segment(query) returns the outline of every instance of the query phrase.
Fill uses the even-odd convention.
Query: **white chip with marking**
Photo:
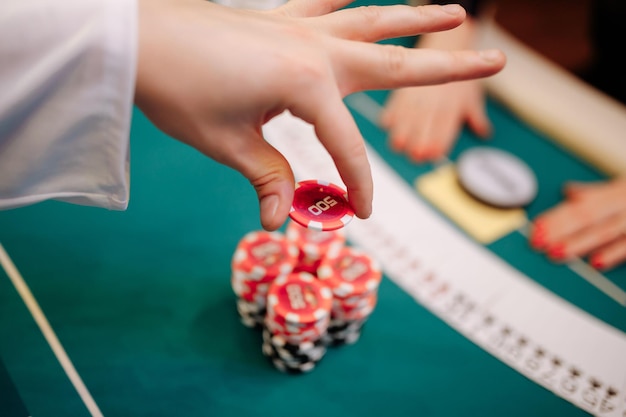
[[[467,192],[482,202],[498,207],[506,208],[523,207],[533,201],[537,194],[538,186],[536,176],[529,166],[519,158],[508,152],[499,149],[486,147],[477,147],[463,152],[457,161],[457,173],[460,184]]]

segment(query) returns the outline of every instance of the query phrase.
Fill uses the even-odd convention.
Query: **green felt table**
[[[242,176],[159,132],[140,112],[134,111],[131,138],[131,202],[127,211],[121,212],[50,202],[0,213],[0,241],[13,260],[100,410],[106,416],[475,416],[580,416],[586,413],[544,389],[474,345],[411,298],[385,276],[381,286],[378,304],[358,344],[330,350],[314,372],[297,377],[276,372],[261,354],[259,333],[240,325],[235,308],[235,297],[230,286],[230,258],[239,239],[247,232],[260,229],[255,192]],[[89,413],[5,272],[0,270],[0,416],[88,416]],[[528,208],[530,218],[561,200],[560,188],[566,180],[597,180],[604,176],[537,132],[492,101],[488,108],[496,129],[490,145],[510,150],[528,161],[540,180],[539,196]],[[564,266],[552,264],[528,248],[520,234],[509,235],[489,245],[489,249],[552,291],[625,332],[626,311]],[[355,112],[365,138],[408,183],[433,168],[430,164],[417,165],[388,150],[384,133]],[[450,158],[481,142],[465,131]],[[626,287],[626,267],[619,267],[606,276]],[[382,104],[387,92],[374,92],[369,95]]]
[[[135,112],[132,131],[132,199],[126,213],[50,202],[0,213],[0,240],[26,281],[91,394],[105,416],[298,415],[302,416],[391,415],[582,415],[586,414],[517,373],[454,331],[387,279],[383,280],[378,305],[359,343],[330,351],[313,373],[296,377],[278,373],[261,356],[259,334],[239,324],[229,280],[229,262],[237,242],[246,232],[260,228],[255,193],[241,176],[160,133],[139,112]],[[15,388],[28,412],[35,416],[80,416],[89,414],[4,271],[0,275],[0,355],[6,368],[4,384]],[[497,129],[492,145],[511,149],[529,161],[540,179],[539,196],[529,208],[530,217],[559,201],[561,183],[567,179],[592,180],[602,176],[519,121],[494,102],[488,107]],[[564,267],[552,265],[540,255],[518,247],[511,235],[492,244],[489,248],[547,287],[622,330],[626,330],[626,313],[619,306]],[[408,182],[432,167],[418,166],[387,150],[384,133],[355,114],[366,138]],[[466,132],[451,156],[479,142]],[[626,270],[623,266],[607,275],[623,284]],[[19,407],[7,400],[5,405],[20,415]],[[383,92],[371,94],[382,102]]]

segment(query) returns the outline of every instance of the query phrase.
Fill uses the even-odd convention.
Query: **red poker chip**
[[[351,306],[341,305],[340,301],[336,299],[333,300],[333,307],[331,312],[333,319],[348,320],[358,320],[366,318],[372,313],[376,306],[377,302],[377,293],[372,293],[362,298],[362,301],[356,306]]]
[[[248,281],[270,282],[277,277],[290,273],[298,262],[299,250],[295,244],[286,238],[283,234],[278,232],[255,231],[247,234],[239,241],[231,261],[231,270],[244,275]]]
[[[272,333],[288,336],[301,336],[311,338],[321,337],[327,330],[330,320],[330,314],[320,321],[302,326],[287,322],[280,318],[266,313],[264,324]]]
[[[382,272],[377,262],[365,253],[352,247],[346,246],[328,253],[326,257],[322,260],[317,271],[317,276],[323,283],[331,288],[335,297],[344,298],[348,298],[357,295],[362,295],[377,291],[382,278]]]
[[[299,247],[303,248],[307,245],[317,248],[322,248],[321,253],[325,252],[328,248],[336,246],[344,246],[346,239],[344,230],[322,231],[306,228],[304,228],[299,224],[290,220],[286,228],[285,233],[288,239],[296,243]],[[321,256],[320,251],[314,251],[316,252],[307,255],[311,256],[316,255]]]
[[[290,221],[287,226],[285,233],[288,239],[296,244],[301,253],[300,262],[302,261],[311,263],[321,259],[327,252],[339,247],[344,247],[346,240],[345,232],[341,229],[330,231],[321,231],[303,227],[294,221]]]
[[[271,282],[263,282],[255,280],[247,279],[245,275],[238,271],[233,271],[231,275],[231,286],[235,294],[246,301],[250,302],[254,302],[263,306],[265,306],[265,299]]]
[[[302,226],[307,228],[324,231],[329,231],[339,229],[348,224],[354,216],[354,211],[350,205],[345,191],[336,185],[319,180],[307,180],[296,183],[296,187],[292,205],[289,215],[293,220]]]
[[[274,323],[269,323],[266,315],[265,325],[268,330],[272,335],[279,336],[283,338],[289,343],[293,344],[297,344],[309,342],[314,342],[320,339],[326,332],[326,328],[322,330],[317,330],[315,329],[306,331],[299,334],[290,333]]]
[[[321,261],[319,260],[311,260],[304,258],[302,255],[293,271],[294,273],[301,272],[305,272],[310,274],[316,276],[319,265]]]
[[[281,318],[288,322],[296,324],[301,324],[316,323],[330,315],[332,304],[332,293],[329,288],[325,286],[311,275],[304,272],[300,272],[281,277],[274,281],[269,288],[267,301],[268,315]]]

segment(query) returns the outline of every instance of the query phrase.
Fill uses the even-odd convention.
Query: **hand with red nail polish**
[[[476,79],[439,85],[403,88],[394,91],[390,96],[381,115],[380,125],[387,130],[390,147],[395,151],[404,153],[414,162],[436,161],[446,156],[454,145],[465,124],[480,138],[486,139],[491,135],[492,126],[486,112],[486,97],[484,84]],[[420,49],[444,49],[448,50],[473,48],[477,33],[476,22],[473,17],[468,16],[462,25],[450,31],[425,34],[420,37],[416,46]]]
[[[602,259],[602,258],[601,254],[597,253],[590,256],[590,265],[599,270],[601,270],[605,269],[605,263]]]
[[[570,183],[564,189],[565,199],[562,203],[538,216],[534,223],[529,240],[532,247],[546,252],[547,256],[554,261],[562,261],[575,257],[589,257],[589,263],[598,270],[608,270],[626,261],[626,176],[602,183]]]
[[[552,259],[556,261],[562,261],[566,259],[567,258],[566,249],[565,245],[562,243],[558,243],[553,246],[549,247],[547,251],[547,255]]]
[[[537,250],[541,250],[545,248],[546,244],[545,238],[546,230],[545,223],[541,221],[535,221],[532,227],[530,235],[530,243],[533,248]]]

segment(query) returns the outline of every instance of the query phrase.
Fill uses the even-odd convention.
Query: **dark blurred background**
[[[586,68],[591,58],[590,27],[590,12],[592,0],[498,0],[496,8],[496,20],[520,40],[527,44],[543,55],[569,70],[579,73]]]
[[[626,105],[626,63],[622,57],[626,36],[623,26],[626,19],[626,0],[496,0],[495,5],[495,16],[500,25],[535,50],[619,101]]]

